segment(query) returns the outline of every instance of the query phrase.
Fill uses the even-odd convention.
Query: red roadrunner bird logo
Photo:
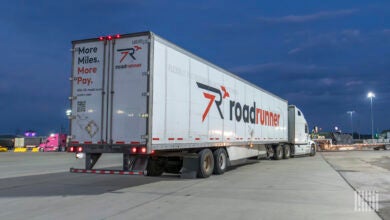
[[[208,114],[213,103],[214,101],[216,105],[221,118],[224,119],[220,106],[222,103],[222,99],[224,99],[230,96],[225,87],[221,85],[221,90],[218,89],[198,82],[196,82],[198,87],[205,90],[212,92],[218,95],[219,97],[216,101],[216,95],[215,95],[209,93],[203,92],[204,97],[207,99],[209,99],[209,102],[202,116],[202,122],[204,121]],[[223,94],[224,95],[222,95],[221,91],[222,89]]]

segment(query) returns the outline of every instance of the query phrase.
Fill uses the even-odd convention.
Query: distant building
[[[381,135],[380,133],[380,138],[385,139],[390,139],[390,130],[385,130],[383,131],[382,131]]]

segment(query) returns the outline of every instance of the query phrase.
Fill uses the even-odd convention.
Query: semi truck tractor
[[[67,136],[66,134],[58,133],[51,133],[39,146],[39,151],[42,152],[64,151],[65,151],[66,145]]]
[[[71,81],[71,94],[69,98],[71,103],[70,128],[71,133],[68,151],[76,153],[76,157],[85,159],[85,168],[71,168],[70,172],[95,173],[138,174],[156,176],[166,173],[178,173],[185,177],[195,177],[206,178],[213,174],[223,174],[228,167],[243,162],[249,158],[271,157],[276,160],[285,159],[299,155],[314,155],[316,151],[315,143],[309,139],[308,126],[302,111],[293,105],[289,105],[287,101],[197,56],[151,32],[143,32],[131,34],[117,35],[72,41],[73,63]],[[104,153],[117,153],[123,155],[123,166],[121,170],[98,170],[93,167]]]

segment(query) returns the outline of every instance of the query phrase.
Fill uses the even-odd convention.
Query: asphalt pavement
[[[323,156],[335,170],[339,172],[342,177],[348,182],[355,191],[360,192],[374,192],[378,203],[377,207],[379,215],[384,219],[390,219],[390,151],[357,151],[335,152],[326,152],[322,153]]]
[[[278,161],[262,160],[240,166],[234,167],[223,175],[202,179],[181,179],[176,175],[164,175],[160,177],[127,176],[96,174],[84,174],[68,173],[69,167],[83,163],[75,160],[73,154],[61,153],[0,153],[0,219],[112,219],[260,219],[381,219],[375,211],[357,211],[355,205],[355,190],[319,153],[314,157],[304,157]],[[112,166],[122,161],[117,155],[108,155],[99,166]]]

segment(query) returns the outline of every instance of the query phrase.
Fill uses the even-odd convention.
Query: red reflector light
[[[99,40],[104,40],[104,37],[100,36],[102,37],[99,37]]]
[[[134,147],[131,149],[132,153],[136,153],[137,152],[137,148],[135,147]]]
[[[108,41],[109,40],[112,40],[112,36],[107,36]]]
[[[72,146],[69,148],[69,152],[74,152],[74,150],[75,150],[73,146]]]
[[[151,154],[154,154],[156,152],[153,150],[152,149]]]
[[[117,38],[119,38],[122,37],[118,34],[117,33],[115,37]]]
[[[83,148],[82,147],[78,147],[77,150],[78,152],[82,152],[83,150]]]
[[[142,153],[146,153],[146,147],[142,147],[141,150]]]

